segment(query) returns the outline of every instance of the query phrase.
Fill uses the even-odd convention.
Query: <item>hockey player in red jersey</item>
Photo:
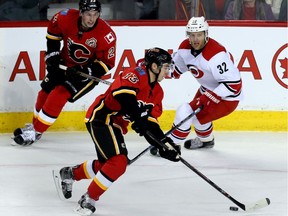
[[[169,72],[171,61],[171,55],[166,51],[160,48],[152,48],[146,52],[145,59],[138,61],[138,67],[127,69],[119,75],[105,93],[98,96],[88,110],[86,116],[86,125],[88,130],[95,145],[98,160],[90,160],[74,167],[65,167],[60,170],[60,174],[62,181],[62,191],[66,199],[72,197],[72,185],[75,180],[78,181],[82,179],[93,179],[88,188],[87,192],[80,198],[77,212],[82,215],[89,215],[95,212],[95,203],[104,192],[125,172],[128,162],[127,155],[127,151],[123,135],[127,133],[127,125],[132,122],[132,127],[140,136],[143,135],[149,143],[159,149],[160,156],[172,161],[179,161],[180,148],[174,144],[172,140],[166,137],[160,128],[157,119],[162,113],[162,101],[164,94],[162,89],[159,83]],[[147,135],[148,130],[154,137],[163,142],[170,149],[163,149],[157,142]]]
[[[223,46],[213,39],[209,38],[208,31],[209,26],[204,17],[192,17],[189,21],[186,27],[187,38],[180,45],[177,51],[172,55],[175,68],[173,76],[177,78],[186,72],[190,72],[200,84],[200,87],[192,101],[184,103],[177,108],[173,125],[177,125],[182,120],[198,108],[203,107],[201,111],[183,124],[171,133],[170,137],[174,142],[178,144],[186,139],[191,130],[191,125],[193,125],[197,138],[185,140],[184,147],[188,149],[208,148],[212,148],[215,143],[213,133],[213,121],[228,115],[234,111],[243,97],[242,88],[242,83],[239,71],[231,59],[228,51]]]
[[[98,83],[84,78],[77,74],[77,70],[99,78],[105,74],[114,67],[115,63],[116,45],[116,35],[109,25],[105,21],[100,18],[101,8],[101,3],[97,0],[80,0],[79,5],[79,10],[71,9],[67,9],[59,12],[52,17],[47,30],[47,49],[45,59],[46,63],[47,75],[41,85],[41,90],[39,91],[34,110],[33,124],[28,124],[23,128],[17,128],[14,132],[14,141],[20,145],[29,145],[38,140],[41,136],[57,119],[67,101],[73,103],[94,88]],[[68,67],[66,71],[59,68],[60,64]],[[63,42],[63,46],[61,49],[61,42]]]

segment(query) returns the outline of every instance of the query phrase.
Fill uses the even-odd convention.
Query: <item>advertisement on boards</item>
[[[239,105],[238,109],[245,110],[282,110],[287,108],[287,90],[288,86],[287,61],[288,46],[285,34],[286,28],[248,27],[220,27],[212,26],[209,30],[209,36],[223,44],[232,55],[235,63],[240,70],[243,81],[243,87],[245,95],[245,100]],[[37,93],[40,88],[39,84],[46,75],[44,57],[46,46],[46,28],[42,27],[38,28],[0,28],[1,44],[0,56],[1,78],[2,82],[0,94],[0,112],[11,112],[28,111],[32,110]],[[131,26],[115,26],[114,29],[118,38],[116,58],[116,65],[105,78],[112,81],[116,75],[126,67],[134,66],[136,61],[144,56],[145,50],[155,46],[161,47],[168,50],[171,53],[176,50],[181,42],[185,37],[185,27],[173,26]],[[174,110],[184,101],[190,101],[199,86],[190,73],[185,73],[179,80],[166,79],[161,84],[165,89],[164,108]],[[73,104],[67,104],[64,110],[85,110],[98,94],[104,91],[108,87],[100,84],[97,88],[80,100]],[[271,32],[278,36],[277,40],[270,38]]]

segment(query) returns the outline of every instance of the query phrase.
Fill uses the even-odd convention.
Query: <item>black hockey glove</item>
[[[142,113],[141,117],[137,118],[131,126],[132,129],[141,136],[145,135],[147,131],[149,128],[148,113],[144,113],[146,112]]]
[[[84,74],[92,75],[92,71],[90,67],[78,65],[75,66],[67,68],[66,73],[66,78],[71,81],[74,82],[78,82],[85,81],[88,79],[81,76],[82,75],[78,72],[86,73]]]
[[[159,150],[159,155],[164,158],[174,162],[178,162],[180,159],[181,152],[181,148],[180,145],[176,145],[172,140],[171,138],[167,137],[161,142],[168,148],[165,148],[157,146]]]
[[[52,51],[54,52],[46,53],[45,57],[46,67],[46,68],[49,74],[50,73],[56,73],[56,75],[59,70],[60,59],[60,55],[59,51]]]

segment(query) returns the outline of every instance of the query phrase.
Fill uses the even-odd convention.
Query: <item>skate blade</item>
[[[58,170],[52,170],[52,175],[56,189],[59,199],[63,201],[66,200],[62,192],[61,179],[60,175]]]
[[[26,143],[26,145],[22,145],[15,142],[14,140],[15,136],[11,136],[12,141],[11,141],[10,145],[13,146],[24,147],[31,146],[32,143],[27,145]]]
[[[11,137],[12,140],[10,144],[12,146],[22,146],[20,145],[14,141],[14,138],[16,137],[12,136]]]
[[[19,146],[21,145],[17,144],[13,139],[12,142],[9,144],[12,146]]]
[[[88,209],[83,209],[79,204],[78,206],[75,210],[74,208],[74,212],[78,214],[78,215],[85,216],[89,216],[93,214],[93,212],[92,211]]]

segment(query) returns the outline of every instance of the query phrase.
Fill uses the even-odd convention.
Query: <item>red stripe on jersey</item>
[[[183,40],[181,44],[179,45],[179,49],[191,49],[191,46],[188,38],[184,40]]]
[[[208,61],[218,53],[223,52],[221,51],[226,52],[226,50],[224,46],[223,46],[219,43],[213,39],[211,38],[209,38],[208,42],[205,46],[202,52],[202,56]]]
[[[229,91],[233,92],[234,95],[238,95],[241,92],[242,88],[242,80],[240,80],[236,82],[223,82],[223,83]]]

